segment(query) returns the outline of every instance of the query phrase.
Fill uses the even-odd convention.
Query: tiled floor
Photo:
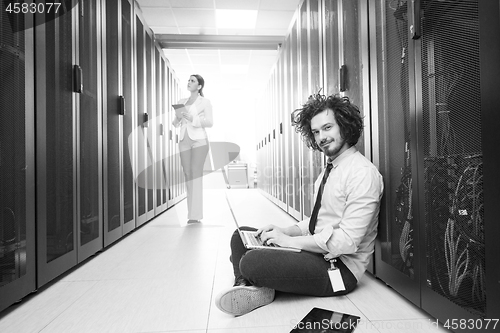
[[[294,223],[293,219],[260,194],[257,190],[237,189],[226,190],[220,175],[215,174],[205,178],[205,217],[202,225],[185,225],[186,217],[185,200],[45,288],[30,296],[0,314],[0,333],[13,332],[17,333],[38,332],[48,333],[67,332],[167,332],[270,333],[289,332],[298,321],[314,306],[357,315],[363,318],[354,332],[359,333],[368,332],[379,333],[394,332],[423,333],[448,331],[433,326],[433,319],[369,274],[365,274],[357,289],[349,295],[335,298],[320,298],[278,294],[275,301],[246,315],[236,318],[220,312],[214,305],[215,296],[220,290],[232,285],[233,279],[231,266],[229,262],[229,240],[234,228],[229,209],[225,199],[225,192],[229,197],[234,211],[241,225],[261,226],[270,223],[285,226]]]

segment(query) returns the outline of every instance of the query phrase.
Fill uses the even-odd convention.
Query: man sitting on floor
[[[287,228],[282,228],[272,225],[257,229],[243,226],[241,230],[256,230],[262,241],[282,247],[291,247],[301,249],[300,253],[267,249],[248,250],[243,244],[238,231],[234,233],[231,240],[231,257],[235,278],[234,286],[218,294],[215,305],[222,311],[236,316],[244,314],[273,301],[276,291],[315,296],[331,296],[344,295],[352,291],[366,270],[370,257],[373,252],[377,231],[379,208],[383,190],[383,182],[382,177],[375,166],[354,147],[362,133],[363,123],[359,110],[348,98],[336,95],[328,96],[317,94],[312,96],[302,107],[292,113],[292,124],[301,135],[309,148],[323,152],[328,159],[326,168],[316,182],[315,204],[311,217]],[[329,270],[334,263],[340,274],[331,281]],[[345,287],[331,287],[337,285],[339,278]]]

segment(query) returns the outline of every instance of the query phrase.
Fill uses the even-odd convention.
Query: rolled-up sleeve
[[[308,218],[297,223],[297,225],[300,229],[302,234],[302,236],[310,235],[310,233],[308,227],[309,227],[309,223],[310,219]]]
[[[203,110],[197,114],[193,116],[192,125],[192,126],[197,127],[209,128],[213,126],[213,115],[211,102],[208,100],[206,100],[206,105],[205,105]]]
[[[343,192],[343,198],[339,202],[339,197],[333,197],[336,193],[329,193],[330,198],[328,198],[339,212],[336,216],[328,216],[328,212],[321,218],[326,219],[341,219],[336,223],[327,223],[320,232],[314,234],[314,238],[318,246],[333,257],[337,257],[343,254],[351,254],[356,252],[360,244],[369,230],[375,227],[377,219],[380,199],[382,191],[381,178],[377,171],[373,168],[361,168],[352,174],[340,190]]]

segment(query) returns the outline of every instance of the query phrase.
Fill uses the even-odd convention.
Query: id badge
[[[345,287],[340,271],[335,265],[336,261],[336,259],[332,259],[331,261],[330,259],[331,267],[328,269],[328,273],[332,287],[333,291],[335,292],[342,291],[346,290]]]

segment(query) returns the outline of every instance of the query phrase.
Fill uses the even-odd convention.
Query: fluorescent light
[[[257,14],[257,10],[238,10],[220,9],[216,9],[216,24],[217,28],[224,29],[254,29],[256,25]]]

